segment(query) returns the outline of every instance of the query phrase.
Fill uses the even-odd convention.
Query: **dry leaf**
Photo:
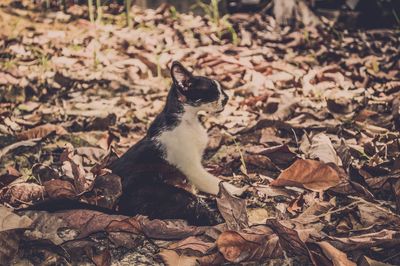
[[[323,252],[332,262],[334,266],[356,266],[356,263],[353,262],[348,259],[346,254],[343,252],[337,249],[327,242],[325,241],[321,241],[323,242],[317,242],[318,245],[322,248]]]
[[[75,189],[72,183],[68,181],[58,179],[54,179],[54,180],[47,181],[43,183],[45,190],[46,191],[50,198],[74,198],[76,195]]]
[[[246,201],[242,199],[233,196],[224,188],[222,181],[219,186],[220,188],[219,194],[217,198],[217,205],[220,212],[227,224],[229,229],[233,229],[238,230],[242,228],[248,227],[248,218],[246,212]]]
[[[313,160],[307,160],[299,159],[293,164],[288,168],[281,173],[276,180],[272,181],[270,185],[275,186],[292,186],[296,187],[305,188],[315,191],[323,191],[335,186],[340,183],[343,178],[343,174],[335,167],[329,164]]]
[[[283,254],[283,250],[280,244],[278,236],[268,227],[264,226],[255,226],[250,229],[244,230],[240,232],[228,231],[223,232],[217,239],[217,245],[219,250],[228,261],[236,263],[244,261],[259,260],[269,258],[280,258]]]
[[[0,232],[15,229],[27,228],[32,224],[32,220],[26,216],[20,216],[14,213],[13,213],[11,209],[0,205]]]
[[[31,139],[42,138],[47,136],[53,132],[54,132],[58,135],[64,135],[69,133],[62,127],[63,126],[49,124],[45,124],[45,125],[38,126],[34,128],[24,131],[18,134],[17,137],[22,140],[27,140]]]

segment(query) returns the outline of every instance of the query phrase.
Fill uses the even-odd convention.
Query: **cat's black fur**
[[[173,83],[168,94],[166,103],[164,108],[151,124],[145,136],[118,159],[111,163],[108,168],[122,178],[122,195],[119,199],[115,209],[117,213],[128,215],[142,214],[147,215],[151,218],[169,219],[187,219],[190,223],[199,225],[214,224],[222,221],[220,215],[210,209],[209,205],[198,197],[184,190],[165,183],[166,176],[171,173],[181,174],[178,169],[168,163],[165,159],[165,149],[155,140],[163,131],[172,129],[179,124],[185,105],[196,107],[201,105],[215,102],[222,98],[222,109],[228,98],[216,82],[211,79],[200,76],[194,76],[183,67],[180,63],[175,61],[171,67]],[[32,207],[29,209],[42,209],[50,211],[82,208],[102,211],[108,213],[115,212],[71,200],[51,200]],[[214,110],[217,112],[222,110]]]

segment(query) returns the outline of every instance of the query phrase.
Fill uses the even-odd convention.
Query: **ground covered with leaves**
[[[400,36],[397,30],[370,30],[350,31],[336,28],[327,21],[319,28],[279,28],[272,17],[260,14],[237,14],[227,19],[180,14],[166,5],[154,10],[132,9],[133,26],[125,28],[123,15],[104,14],[102,23],[89,23],[84,6],[70,6],[66,13],[42,10],[34,6],[4,4],[0,9],[0,202],[0,264],[21,263],[28,265],[78,264],[113,265],[161,264],[172,265],[219,265],[225,263],[253,262],[257,265],[400,265],[400,138]],[[204,163],[211,172],[238,185],[250,185],[243,198],[236,198],[221,190],[216,204],[226,222],[215,226],[197,227],[180,220],[150,220],[143,216],[110,215],[88,210],[63,211],[55,213],[16,210],[46,199],[71,198],[111,208],[121,192],[119,178],[102,167],[105,161],[120,155],[144,135],[149,124],[162,107],[170,82],[168,66],[173,60],[179,60],[199,74],[217,79],[225,86],[230,100],[224,112],[218,117],[201,116],[211,138]]]

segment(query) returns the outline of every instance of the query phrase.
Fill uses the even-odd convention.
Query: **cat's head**
[[[195,76],[180,63],[177,61],[173,61],[171,68],[171,75],[173,82],[173,86],[177,91],[179,101],[186,105],[194,107],[200,111],[201,110],[211,112],[222,112],[228,100],[228,96],[223,90],[219,82],[215,80],[202,76]]]

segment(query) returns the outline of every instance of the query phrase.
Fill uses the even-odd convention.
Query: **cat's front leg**
[[[199,190],[208,194],[217,195],[219,191],[219,185],[222,181],[225,189],[230,193],[234,195],[239,196],[248,188],[248,186],[242,187],[237,187],[222,180],[206,171],[202,166],[198,166],[196,170],[191,172],[187,174],[189,181]]]

